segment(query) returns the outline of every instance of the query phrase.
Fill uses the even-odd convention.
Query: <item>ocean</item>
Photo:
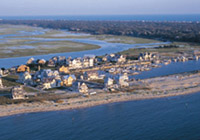
[[[190,22],[199,22],[200,20],[200,14],[194,14],[190,15],[89,15],[77,16],[79,15],[71,16],[0,16],[0,19],[11,20],[49,20],[85,20],[92,21],[96,20],[101,21],[176,21],[181,22],[185,21]]]
[[[115,103],[82,109],[63,111],[58,111],[38,113],[34,113],[18,115],[0,118],[0,139],[3,140],[199,140],[200,138],[200,99],[200,93],[167,98],[146,100]]]

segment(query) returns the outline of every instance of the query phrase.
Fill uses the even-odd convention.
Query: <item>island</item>
[[[199,60],[200,52],[198,49],[188,49],[177,43],[168,45],[154,46],[149,49],[140,48],[121,52],[108,54],[100,56],[95,56],[94,54],[86,55],[83,57],[74,57],[76,58],[61,56],[55,56],[48,60],[42,59],[29,58],[26,63],[18,66],[14,66],[10,68],[1,68],[0,73],[0,108],[1,112],[0,116],[5,116],[23,113],[73,109],[88,107],[109,103],[133,100],[149,99],[183,95],[200,91],[200,84],[199,80],[200,76],[200,72],[197,70],[180,73],[175,73],[167,75],[144,78],[136,78],[135,76],[140,75],[140,73],[157,69],[170,65],[170,63],[176,64],[181,63],[194,62]]]

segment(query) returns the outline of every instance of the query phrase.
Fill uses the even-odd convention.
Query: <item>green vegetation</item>
[[[20,84],[16,82],[18,78],[18,76],[14,75],[9,75],[7,76],[2,78],[3,85],[6,87],[8,87],[19,86]]]
[[[141,38],[133,37],[123,36],[107,35],[97,35],[95,36],[94,36],[89,37],[97,40],[101,40],[112,43],[117,43],[132,44],[140,44],[153,43],[157,43],[161,41],[150,39]]]
[[[188,53],[188,54],[192,53],[196,50],[200,51],[200,44],[189,43],[175,42],[171,44],[173,45],[177,45],[180,47],[176,48],[155,48],[139,49],[130,49],[119,53],[121,54],[132,55],[137,56],[142,52],[157,52],[161,54],[165,53],[163,54],[168,55],[172,55],[176,53]]]
[[[59,45],[55,45],[56,43],[57,42],[50,42],[41,44],[43,45],[38,45],[38,46],[32,49],[10,49],[9,51],[9,47],[4,48],[6,49],[1,49],[0,52],[0,56],[1,58],[16,57],[25,56],[40,55],[54,53],[72,52],[88,50],[101,48],[99,46],[87,44],[71,42],[69,41],[64,41],[62,42],[58,42],[57,44]],[[36,46],[38,44],[33,44],[33,46]],[[52,43],[52,45],[47,45],[45,44],[49,44]]]
[[[0,35],[10,34],[14,34],[19,33],[22,31],[27,32],[36,31],[34,30],[40,31],[44,30],[42,28],[34,27],[23,25],[16,25],[18,26],[14,25],[4,24],[5,25],[0,25]]]
[[[33,88],[27,87],[26,86],[23,88],[25,92],[29,93],[34,92],[38,92],[38,90],[34,90]]]
[[[59,101],[60,100],[65,99],[76,98],[80,96],[80,94],[66,94],[62,95],[50,94],[46,93],[44,94],[39,94],[38,96],[34,96],[27,98],[29,99],[23,100],[24,99],[18,100],[14,100],[10,97],[6,97],[0,96],[0,105],[13,104],[25,103],[40,102],[49,101],[53,101],[58,103]]]
[[[45,54],[56,53],[71,52],[88,50],[101,48],[100,47],[96,45],[92,45],[84,43],[81,43],[69,41],[61,41],[63,40],[57,41],[48,41],[36,42],[30,42],[32,41],[36,41],[32,38],[47,38],[49,37],[53,39],[58,39],[60,35],[65,33],[64,31],[54,30],[45,30],[41,28],[27,26],[17,25],[19,26],[11,25],[0,25],[0,35],[12,34],[16,34],[18,36],[9,36],[4,39],[0,39],[0,58],[17,57],[24,56],[41,55]],[[41,35],[37,35],[21,36],[22,35],[27,35],[24,33],[28,32],[32,32],[30,31],[41,31],[45,33]],[[68,37],[64,36],[62,37],[68,39],[66,38]]]
[[[0,35],[3,34],[17,34],[17,36],[10,36],[5,39],[0,39],[0,58],[17,57],[24,56],[41,55],[45,54],[56,53],[71,52],[88,50],[101,48],[98,46],[84,43],[80,43],[76,42],[59,40],[57,41],[47,41],[43,40],[37,42],[37,38],[44,38],[58,39],[63,38],[61,39],[74,38],[84,38],[97,40],[101,40],[114,43],[136,44],[153,43],[158,42],[160,42],[156,40],[140,38],[123,36],[105,35],[95,35],[83,36],[79,35],[75,36],[68,34],[64,31],[60,30],[45,29],[34,27],[19,25],[0,25]],[[30,32],[31,31],[40,31],[44,32],[44,34],[38,35],[28,35],[22,33],[26,32]],[[25,35],[27,36],[19,36],[21,35]]]

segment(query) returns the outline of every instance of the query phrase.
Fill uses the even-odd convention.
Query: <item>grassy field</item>
[[[82,43],[79,43],[67,41],[61,41],[59,42],[50,42],[38,43],[34,43],[30,45],[22,45],[18,44],[14,45],[10,45],[2,46],[0,44],[0,58],[16,57],[21,56],[41,55],[45,54],[56,53],[71,52],[88,50],[101,48],[99,46],[95,45],[86,44]],[[20,48],[17,48],[18,47]]]
[[[6,25],[0,25],[0,35],[13,34],[20,33],[22,31],[29,32],[37,30],[37,31],[41,31],[44,29],[41,28],[33,27],[22,25],[8,25],[4,24]]]
[[[8,87],[19,86],[20,84],[16,82],[18,80],[18,76],[14,75],[9,75],[7,76],[2,78],[2,80],[3,86]]]
[[[35,40],[31,38],[46,38],[50,37],[53,39],[57,39],[59,38],[59,34],[64,34],[65,32],[64,31],[56,30],[50,30],[39,28],[26,26],[4,25],[0,25],[0,36],[1,38],[1,35],[13,34],[17,36],[9,36],[0,40],[0,58],[18,57],[23,56],[41,55],[45,54],[56,53],[71,52],[88,50],[101,48],[100,47],[96,45],[92,45],[84,43],[81,43],[69,41],[53,41],[49,42],[47,41],[30,43],[30,42]],[[31,33],[30,35],[26,36],[27,35],[22,33],[27,32],[36,32],[38,31],[43,33],[45,33],[40,35]],[[63,38],[68,38],[65,36],[63,36]]]
[[[96,36],[92,36],[88,38],[99,40],[101,40],[112,43],[117,43],[132,44],[140,44],[153,43],[157,43],[161,41],[150,39],[141,38],[133,37],[122,36],[106,35],[98,35]]]
[[[33,42],[38,38],[42,39],[42,38],[46,39],[49,38],[54,39],[58,39],[63,38],[61,39],[76,38],[82,38],[96,40],[100,40],[112,43],[138,44],[153,43],[158,42],[160,41],[155,40],[140,38],[122,36],[104,35],[84,35],[78,34],[74,35],[62,30],[43,29],[41,28],[27,26],[19,25],[0,25],[0,38],[2,34],[3,35],[10,34],[15,35],[17,36],[9,36],[0,40],[0,58],[18,57],[23,56],[41,55],[45,54],[56,53],[71,52],[89,50],[101,48],[99,47],[100,46],[83,43],[68,41],[46,41],[42,40],[42,42]],[[38,34],[38,33],[42,33],[43,34]],[[28,31],[28,36],[27,34]]]
[[[195,50],[200,51],[200,44],[186,43],[179,42],[175,42],[171,44],[173,45],[177,45],[181,47],[177,48],[155,48],[139,49],[130,49],[119,53],[122,54],[129,55],[133,55],[137,56],[141,53],[146,52],[157,52],[161,54],[169,55],[173,56],[175,54],[179,53],[179,54],[183,53],[187,53],[190,54],[194,52]]]

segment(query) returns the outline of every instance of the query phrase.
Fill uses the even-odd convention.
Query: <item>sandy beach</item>
[[[90,107],[105,104],[117,102],[131,101],[138,100],[150,99],[159,98],[164,98],[173,96],[177,96],[189,94],[196,93],[200,91],[200,77],[199,73],[195,73],[197,74],[193,74],[181,75],[179,74],[171,76],[161,77],[143,80],[142,81],[146,86],[147,87],[151,89],[147,90],[136,90],[132,92],[128,93],[105,93],[94,95],[87,97],[80,97],[68,99],[63,99],[58,102],[48,101],[29,103],[14,104],[8,105],[0,105],[0,117],[13,115],[25,113],[38,112],[55,111],[59,110],[63,110],[76,109]]]

